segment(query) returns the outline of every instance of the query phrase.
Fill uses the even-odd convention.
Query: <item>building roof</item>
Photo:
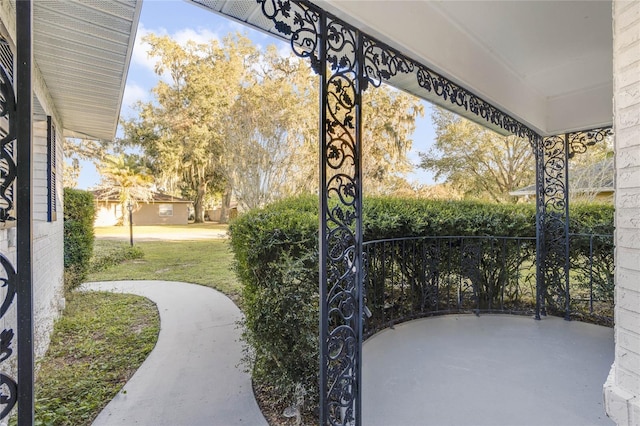
[[[153,192],[151,200],[148,201],[148,203],[192,203],[192,201],[183,198],[170,195],[165,193],[159,192]],[[108,194],[105,196],[105,191],[98,189],[92,191],[96,200],[103,202],[119,202],[118,199]]]
[[[33,42],[34,114],[38,116],[51,115],[59,119],[66,136],[104,140],[112,140],[115,136],[130,62],[142,4],[142,0],[40,0],[33,2]],[[15,49],[15,0],[0,1],[0,37],[9,43],[0,47],[0,61],[9,71],[11,78]]]
[[[110,140],[115,137],[128,70],[133,48],[142,2],[135,0],[51,0],[34,2],[34,21],[33,25],[34,57],[64,126],[65,135]]]
[[[601,193],[613,193],[615,189],[614,180],[614,159],[611,157],[587,166],[574,170],[570,170],[569,177],[569,188],[570,192],[579,193],[590,193],[594,194]],[[536,196],[536,185],[532,184],[514,191],[509,192],[509,195],[516,196]]]

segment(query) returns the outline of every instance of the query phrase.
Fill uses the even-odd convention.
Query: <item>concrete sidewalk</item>
[[[198,425],[221,426],[244,425],[267,425],[253,395],[250,377],[239,364],[242,356],[242,346],[239,341],[240,333],[236,323],[241,317],[241,313],[231,300],[219,292],[203,286],[176,282],[158,281],[121,281],[83,284],[83,289],[136,294],[146,297],[156,303],[160,316],[161,328],[157,344],[147,359],[124,387],[99,415],[94,422],[93,426],[151,425],[194,426]]]

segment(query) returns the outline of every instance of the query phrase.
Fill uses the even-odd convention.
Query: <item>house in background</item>
[[[615,170],[614,169],[614,159],[611,157],[587,166],[575,169],[570,171],[569,180],[569,188],[571,200],[580,200],[613,203],[615,190],[614,181]],[[532,184],[514,191],[509,192],[509,195],[518,197],[518,201],[528,202],[536,200],[536,185]]]
[[[192,202],[181,198],[162,193],[154,192],[152,198],[147,202],[139,202],[132,210],[133,225],[139,226],[150,225],[184,225],[188,224],[190,211],[192,206]],[[105,198],[101,196],[101,191],[97,190],[94,193],[96,205],[96,213],[95,226],[110,226],[121,225],[127,222],[123,216],[129,213],[125,208],[123,213],[122,205],[118,199],[114,198]]]

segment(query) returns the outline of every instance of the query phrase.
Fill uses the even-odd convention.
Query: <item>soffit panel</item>
[[[62,120],[66,134],[87,136],[98,139],[109,140],[115,136],[126,78],[142,2],[135,0],[39,0],[34,3],[34,57],[55,106]]]

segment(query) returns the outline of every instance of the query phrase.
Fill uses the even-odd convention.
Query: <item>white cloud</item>
[[[149,90],[141,86],[134,83],[127,83],[124,91],[122,105],[122,116],[129,116],[133,111],[133,106],[137,101],[141,101],[145,102],[150,100],[150,94]]]
[[[179,43],[179,44],[184,45],[189,41],[193,41],[199,44],[204,44],[208,43],[212,40],[220,40],[218,34],[208,29],[198,28],[200,29],[195,30],[191,28],[186,28],[178,31],[171,35],[171,38]]]
[[[145,27],[141,22],[137,32],[132,55],[132,65],[140,68],[148,73],[155,74],[155,67],[159,57],[149,55],[150,45],[142,40],[149,34],[155,34],[161,36],[167,35],[181,45],[185,45],[189,41],[193,41],[197,43],[208,43],[212,40],[219,40],[217,33],[205,28],[191,29],[193,28],[185,28],[178,30],[171,34],[163,27],[151,29]],[[159,77],[166,82],[170,81],[170,75],[166,73]]]

